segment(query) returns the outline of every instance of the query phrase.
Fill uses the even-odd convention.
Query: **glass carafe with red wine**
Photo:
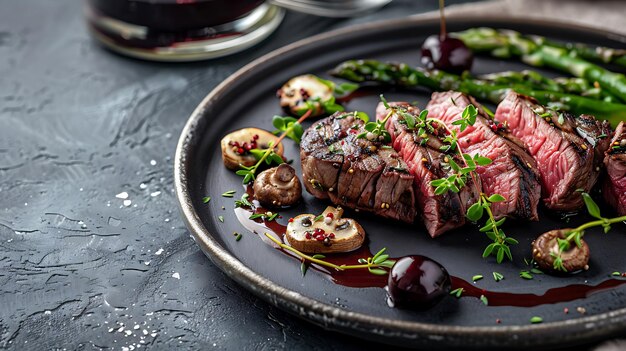
[[[224,56],[251,47],[266,38],[278,27],[284,16],[284,10],[261,0],[87,0],[87,17],[90,29],[95,38],[113,50],[134,57],[163,61],[191,61]]]

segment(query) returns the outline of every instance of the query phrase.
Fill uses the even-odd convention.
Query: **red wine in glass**
[[[157,60],[188,61],[221,56],[241,50],[253,45],[269,35],[279,24],[283,16],[283,11],[260,0],[87,0],[87,17],[91,30],[95,37],[109,47],[119,52],[133,56]]]

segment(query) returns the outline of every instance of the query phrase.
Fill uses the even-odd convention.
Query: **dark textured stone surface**
[[[170,349],[174,348],[247,350],[296,349],[353,350],[370,348],[373,344],[325,331],[284,313],[253,296],[219,271],[193,243],[179,216],[173,192],[172,158],[179,131],[194,108],[212,88],[246,63],[278,47],[313,34],[351,24],[433,10],[437,1],[396,0],[377,14],[350,20],[330,20],[289,13],[278,31],[260,46],[234,56],[200,63],[167,65],[128,59],[102,49],[88,37],[81,14],[81,3],[76,0],[26,0],[0,2],[0,348],[20,350],[128,348]],[[115,195],[127,192],[130,206]]]
[[[89,38],[81,15],[81,3],[75,0],[30,0],[0,2],[0,348],[44,350],[60,348],[83,349],[146,347],[165,349],[181,346],[194,349],[226,349],[249,350],[311,348],[344,350],[365,348],[368,344],[314,327],[272,307],[248,293],[215,268],[192,241],[179,216],[173,192],[172,157],[179,132],[193,109],[212,88],[240,67],[263,54],[297,39],[349,24],[399,16],[435,9],[436,1],[397,0],[377,14],[350,20],[330,20],[290,13],[271,39],[248,51],[226,58],[194,64],[159,64],[124,58],[102,49]],[[117,194],[128,192],[129,207]]]

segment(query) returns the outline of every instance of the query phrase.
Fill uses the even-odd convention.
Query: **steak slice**
[[[610,146],[605,154],[604,163],[606,167],[607,176],[602,189],[605,200],[609,204],[615,209],[620,216],[626,215],[626,124],[623,120],[616,129],[615,134],[610,143]]]
[[[326,118],[318,121],[310,128],[306,130],[301,139],[301,158],[303,173],[303,181],[306,190],[317,198],[324,199],[329,197],[327,191],[329,189],[337,189],[337,183],[344,158],[343,154],[332,152],[329,149],[329,145],[331,145],[339,139],[339,133],[336,131],[344,131],[350,127],[345,119]]]
[[[448,166],[449,158],[453,158],[458,164],[462,163],[461,159],[453,154],[448,154],[441,151],[440,147],[444,145],[438,136],[427,133],[426,138],[424,138],[408,128],[401,117],[394,112],[386,124],[386,128],[391,133],[393,147],[407,164],[409,172],[414,176],[414,184],[417,204],[427,230],[431,237],[436,237],[449,230],[463,226],[466,222],[465,214],[468,207],[477,201],[479,194],[472,185],[461,188],[459,194],[449,191],[441,195],[435,195],[435,188],[430,184],[434,180],[447,177],[454,173]],[[420,112],[418,108],[407,103],[393,103],[390,105],[403,107],[406,112],[418,116]],[[385,118],[389,112],[382,103],[377,106],[377,117],[380,121]],[[445,136],[444,128],[440,127],[436,132],[441,136]]]
[[[335,204],[350,208],[374,212],[381,216],[412,223],[416,214],[412,175],[408,172],[406,164],[392,148],[363,138],[359,139],[357,135],[365,131],[363,128],[364,122],[352,113],[339,112],[315,123],[305,131],[301,144],[301,158],[305,188],[314,196],[321,199],[329,199]]]
[[[608,143],[605,136],[611,132],[607,122],[598,122],[593,116],[583,115],[576,117],[564,112],[560,113],[541,106],[532,98],[510,91],[499,105],[494,118],[508,124],[512,134],[521,140],[537,163],[541,179],[543,202],[550,209],[562,211],[578,210],[583,204],[582,198],[576,190],[580,189],[589,192],[598,179],[602,159],[600,156],[607,147]]]
[[[541,187],[539,181],[539,175],[535,161],[520,144],[519,140],[511,135],[507,128],[488,117],[481,106],[472,98],[462,93],[450,91],[450,92],[433,93],[431,100],[426,108],[430,117],[442,120],[452,129],[457,131],[459,145],[464,152],[473,156],[477,154],[490,158],[493,162],[486,166],[477,166],[476,171],[479,175],[483,186],[483,192],[487,195],[500,194],[507,200],[491,204],[491,208],[496,219],[507,216],[523,219],[538,220],[537,208],[541,195]],[[469,104],[473,104],[477,109],[479,113],[473,126],[469,126],[462,131],[453,122],[460,119],[463,111]]]

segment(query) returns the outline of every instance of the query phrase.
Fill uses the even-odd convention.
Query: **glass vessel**
[[[138,58],[161,61],[193,61],[223,56],[243,50],[258,43],[267,37],[278,27],[284,16],[284,10],[261,0],[87,0],[86,14],[90,30],[95,38],[114,51]]]

